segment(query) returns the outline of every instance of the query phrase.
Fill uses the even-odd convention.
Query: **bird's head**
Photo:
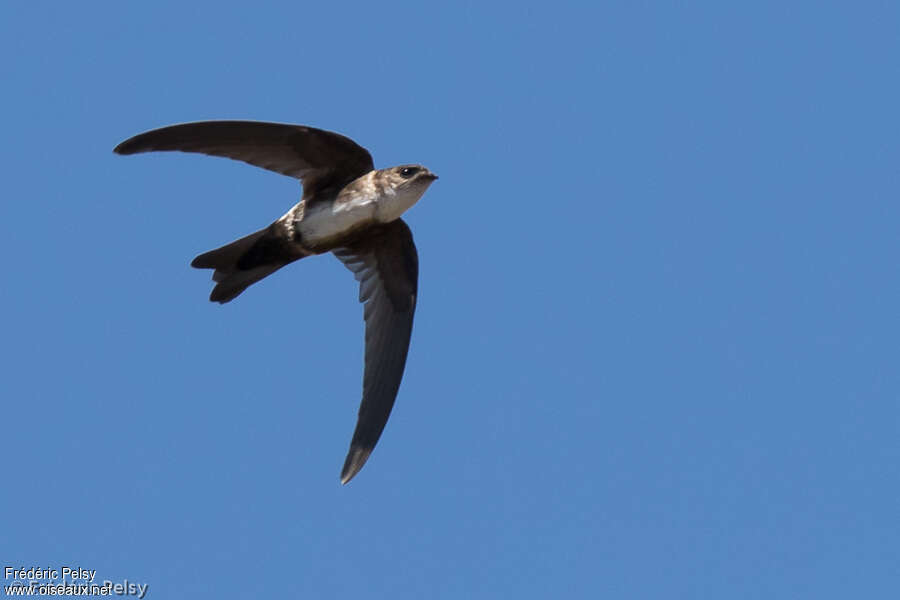
[[[422,165],[402,165],[376,171],[376,184],[379,194],[377,218],[382,222],[390,222],[399,217],[409,208],[419,200],[428,188],[439,177]]]

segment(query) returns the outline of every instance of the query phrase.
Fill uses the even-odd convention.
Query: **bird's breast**
[[[338,240],[355,230],[370,224],[374,221],[377,206],[374,198],[362,196],[346,199],[340,199],[330,203],[320,203],[306,209],[301,220],[295,224],[295,229],[300,232],[303,243],[312,246],[326,245]]]

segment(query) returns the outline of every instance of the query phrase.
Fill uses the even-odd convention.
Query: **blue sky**
[[[885,598],[900,588],[898,307],[900,82],[899,11],[894,3],[729,3],[373,4],[286,3],[261,7],[156,2],[92,4],[4,3],[0,11],[4,129],[0,248],[5,259],[2,311],[2,566],[96,568],[98,579],[147,583],[149,598],[462,598]],[[406,217],[417,241],[421,268],[419,301],[406,375],[390,422],[370,462],[347,487],[338,478],[355,421],[361,386],[363,323],[353,276],[330,255],[288,266],[224,307],[209,303],[209,274],[189,268],[191,257],[269,224],[300,198],[296,181],[231,161],[179,153],[116,157],[111,148],[134,133],[173,123],[217,117],[292,122],[340,131],[370,149],[378,167],[419,161],[441,177]]]

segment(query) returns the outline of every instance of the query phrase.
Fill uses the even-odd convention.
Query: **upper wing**
[[[306,126],[249,121],[207,121],[174,125],[142,133],[119,144],[113,152],[125,155],[151,151],[178,151],[202,153],[238,160],[302,180],[305,195],[310,195],[321,189],[333,185],[341,186],[374,169],[372,158],[368,151],[350,139],[339,134]]]
[[[357,424],[341,475],[341,483],[346,483],[362,468],[376,444],[387,422],[401,382],[410,341],[417,294],[418,262],[417,252],[409,228],[400,218],[376,229],[349,247],[335,250],[334,254],[353,272],[360,283],[360,302],[364,302],[365,331],[365,366],[362,397]]]

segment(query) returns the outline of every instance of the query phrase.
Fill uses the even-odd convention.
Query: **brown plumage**
[[[268,227],[196,257],[191,266],[212,269],[215,286],[209,299],[223,304],[234,299],[249,286],[290,263],[307,256],[332,251],[359,280],[366,324],[363,390],[357,425],[341,475],[342,484],[347,482],[362,468],[375,446],[387,422],[401,382],[409,346],[417,296],[418,257],[410,230],[399,216],[420,198],[437,176],[421,165],[406,165],[375,171],[370,152],[342,135],[305,126],[245,121],[211,121],[176,125],[146,132],[124,141],[113,150],[119,154],[177,150],[232,158],[302,180],[303,190],[301,201]]]

